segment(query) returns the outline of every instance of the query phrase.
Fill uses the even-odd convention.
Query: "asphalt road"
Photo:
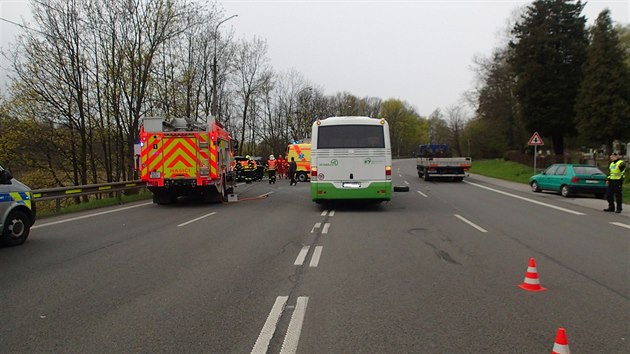
[[[240,202],[209,205],[183,199],[175,206],[159,206],[144,202],[38,221],[25,246],[0,249],[0,353],[125,353],[129,352],[246,353],[550,353],[558,327],[566,328],[570,347],[573,353],[629,353],[630,305],[630,206],[621,214],[603,213],[606,202],[592,198],[566,198],[550,193],[533,193],[525,186],[472,175],[463,182],[426,182],[417,177],[413,160],[395,160],[393,172],[394,185],[409,185],[410,192],[395,194],[391,202],[378,205],[352,204],[321,206],[311,203],[307,182],[290,187],[285,179],[271,186],[265,181],[237,187]],[[535,258],[543,292],[528,292],[516,286],[523,282],[530,257]]]

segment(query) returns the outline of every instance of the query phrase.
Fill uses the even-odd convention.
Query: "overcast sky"
[[[478,56],[488,57],[494,48],[503,44],[499,34],[505,29],[515,10],[532,1],[486,0],[411,0],[401,1],[265,0],[219,0],[225,10],[225,16],[239,15],[221,25],[221,31],[233,30],[237,38],[258,36],[268,41],[268,58],[276,71],[295,70],[303,74],[306,79],[329,95],[344,91],[359,97],[397,98],[408,102],[422,115],[427,115],[437,108],[443,109],[459,103],[463,93],[474,86],[473,57]],[[589,0],[583,13],[590,25],[604,8],[609,8],[615,23],[628,24],[630,16],[630,0],[597,1]],[[27,0],[0,0],[0,17],[20,23],[20,16],[28,12]],[[1,21],[0,45],[5,47],[12,39],[18,27]]]

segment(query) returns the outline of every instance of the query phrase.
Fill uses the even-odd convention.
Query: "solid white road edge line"
[[[303,246],[298,255],[294,263],[294,265],[298,265],[301,266],[304,262],[310,247],[308,246]]]
[[[625,228],[626,228],[630,229],[630,225],[624,224],[625,223],[615,222],[610,222],[610,224],[611,224]]]
[[[272,308],[255,344],[251,352],[253,354],[265,354],[268,349],[270,341],[276,329],[277,324],[284,309],[288,300],[288,296],[278,296]]]
[[[139,207],[154,204],[151,202],[147,203],[136,205],[130,206],[117,209],[105,211],[87,215],[71,218],[53,222],[42,224],[35,225],[30,228],[35,229],[48,226],[79,220],[88,218],[107,214],[126,210]]]
[[[212,212],[212,213],[207,214],[197,218],[191,220],[178,225],[177,226],[177,227],[181,227],[192,223],[200,220],[209,216],[216,214],[216,212]]]
[[[330,223],[325,223],[323,228],[322,230],[322,234],[327,234],[328,232],[329,226],[330,228]]]
[[[284,339],[280,354],[292,354],[296,353],[298,345],[300,335],[307,306],[308,302],[308,297],[298,297],[297,300],[296,306],[293,312],[286,335]]]
[[[426,198],[427,197],[429,196],[420,191],[417,191],[419,194]]]
[[[480,231],[485,233],[488,232],[488,231],[477,225],[468,220],[457,214],[455,214],[453,215],[466,223]]]
[[[551,208],[575,215],[586,215],[586,214],[568,209],[541,202],[530,199],[509,193],[491,188],[481,185],[467,181],[463,181],[466,183],[472,185],[498,193],[515,198],[532,203]]]
[[[321,227],[321,223],[317,222],[319,223],[315,223],[314,227],[312,228],[311,233],[314,233],[315,231],[315,229],[319,229]]]
[[[316,246],[310,263],[309,267],[317,267],[320,259],[323,247],[324,246]]]

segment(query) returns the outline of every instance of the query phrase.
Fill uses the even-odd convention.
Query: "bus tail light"
[[[312,179],[313,177],[317,177],[317,167],[313,166],[311,166],[311,175]]]
[[[386,180],[391,180],[391,166],[386,166],[385,169]]]

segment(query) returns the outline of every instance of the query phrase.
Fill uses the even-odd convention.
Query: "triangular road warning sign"
[[[537,133],[539,132],[535,132],[530,139],[528,143],[529,146],[540,145],[538,146],[544,145],[544,143],[539,134]]]

